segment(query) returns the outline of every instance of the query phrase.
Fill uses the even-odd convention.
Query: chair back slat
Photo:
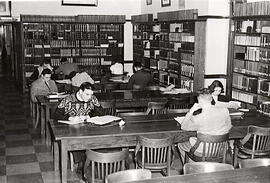
[[[115,100],[110,100],[106,101],[100,101],[100,104],[103,109],[102,108],[104,115],[115,115],[116,113]]]
[[[157,138],[151,138],[140,136],[138,138],[138,143],[140,144],[141,150],[141,165],[143,168],[150,169],[154,169],[161,170],[166,168],[169,169],[168,164],[171,160],[171,147],[173,143],[173,137]],[[169,171],[167,171],[168,173],[169,175]]]
[[[223,162],[225,161],[227,145],[228,145],[229,134],[219,135],[209,135],[198,133],[197,136],[197,141],[195,145],[191,148],[189,152],[186,152],[186,162],[188,161],[188,157],[194,161],[208,161],[219,162]],[[196,150],[200,145],[201,143],[203,148],[201,155],[201,156],[195,154]]]
[[[124,165],[129,153],[128,149],[124,149],[124,150],[116,152],[113,152],[103,153],[90,150],[86,150],[86,160],[84,168],[84,173],[86,174],[89,164],[91,164],[91,175],[87,176],[87,175],[84,176],[88,179],[89,182],[90,178],[88,177],[91,177],[91,181],[95,183],[95,180],[104,181],[105,177],[110,174],[119,171],[124,170],[125,166]]]
[[[150,114],[154,115],[155,114],[166,114],[167,108],[166,110],[166,105],[167,101],[164,101],[160,102],[148,102],[148,106],[147,113]]]

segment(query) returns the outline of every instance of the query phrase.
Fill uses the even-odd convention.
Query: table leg
[[[54,141],[53,146],[54,144],[54,151],[53,149],[54,156],[53,154],[54,160],[54,170],[57,171],[59,170],[59,154],[60,156],[59,151],[59,146],[58,142]]]
[[[51,138],[50,129],[48,124],[46,124],[46,132],[45,136],[46,134],[45,142],[47,146],[51,146]],[[49,121],[46,122],[49,123]]]
[[[62,140],[61,143],[61,181],[62,183],[66,183],[67,181],[67,156],[68,152],[66,148],[66,141]]]
[[[45,121],[43,125],[43,133],[45,136],[46,138],[46,130],[45,132],[46,126],[49,126],[47,125],[49,118],[50,120],[50,107],[46,105],[45,108],[45,115],[46,113],[45,117]]]

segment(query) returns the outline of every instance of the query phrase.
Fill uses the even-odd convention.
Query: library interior
[[[270,182],[270,0],[41,0],[10,0],[0,2],[0,172],[0,183],[79,183],[102,182],[110,183],[213,182]]]

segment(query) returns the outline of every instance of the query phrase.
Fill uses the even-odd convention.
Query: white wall
[[[11,11],[13,17],[18,19],[20,16],[20,14],[24,14],[47,15],[89,15],[126,15],[126,19],[130,19],[131,15],[141,14],[141,7],[140,0],[98,0],[98,7],[88,6],[63,6],[61,0],[38,0],[34,1],[34,0],[29,1],[25,0],[13,0],[12,3],[12,13]],[[128,21],[125,25],[125,29],[124,36],[125,34],[124,47],[124,60],[132,60],[133,58],[132,51],[133,53],[132,46],[132,26]]]
[[[229,20],[227,19],[209,19],[207,20],[206,33],[206,46],[205,67],[205,74],[226,74],[227,70],[227,56],[228,44],[229,24]]]
[[[211,15],[218,16],[228,16],[229,14],[229,8],[228,3],[229,5],[229,0],[171,0],[171,6],[165,7],[161,7],[161,0],[152,0],[152,5],[146,5],[146,0],[141,0],[141,10],[142,14],[150,13],[154,14],[153,15],[155,19],[157,15],[157,12],[171,11],[175,11],[183,9],[198,9],[198,15],[201,16]]]

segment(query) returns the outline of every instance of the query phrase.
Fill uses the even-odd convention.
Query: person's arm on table
[[[197,103],[195,103],[191,108],[189,112],[186,115],[184,119],[181,124],[181,129],[184,130],[190,131],[197,130],[195,129],[196,127],[196,123],[195,125],[193,118],[192,120],[193,116],[193,113],[199,109],[201,108],[199,104]]]

